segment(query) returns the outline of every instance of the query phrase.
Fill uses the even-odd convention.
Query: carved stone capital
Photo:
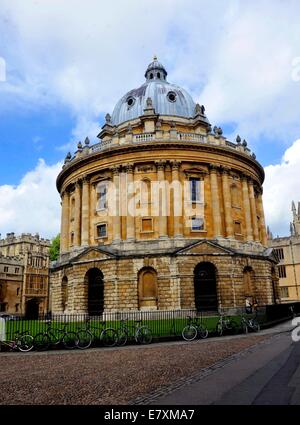
[[[124,167],[126,172],[132,174],[134,173],[134,164],[126,164]]]
[[[113,166],[115,167],[111,167],[110,170],[112,172],[113,176],[115,176],[119,175],[120,171],[120,166]]]
[[[155,161],[155,164],[157,168],[157,171],[164,171],[166,163],[166,161]]]
[[[90,180],[89,176],[87,175],[83,175],[82,178],[82,184],[85,185],[89,184]]]
[[[209,164],[209,167],[210,173],[218,173],[216,172],[220,171],[220,164]]]
[[[229,175],[230,173],[231,168],[227,166],[221,166],[221,173],[224,175]]]
[[[170,163],[172,168],[172,172],[174,170],[179,170],[181,163],[181,161],[173,160],[170,161]]]

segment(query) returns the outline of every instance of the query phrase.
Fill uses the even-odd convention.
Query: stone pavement
[[[164,405],[207,405],[211,404],[226,405],[249,405],[253,404],[264,405],[275,405],[300,404],[300,343],[292,342],[291,333],[293,328],[291,320],[274,328],[265,330],[260,333],[273,337],[253,347],[235,355],[205,370],[201,370],[198,376],[177,387],[173,385],[169,392],[164,394],[154,394],[143,400],[143,404]]]

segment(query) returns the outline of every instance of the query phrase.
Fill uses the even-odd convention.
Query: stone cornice
[[[199,144],[198,142],[166,141],[167,142],[159,141],[126,145],[118,145],[105,150],[96,152],[80,158],[72,160],[60,173],[57,178],[57,189],[60,191],[64,179],[77,169],[84,165],[91,163],[99,159],[110,159],[115,156],[128,153],[144,151],[154,151],[161,150],[165,151],[175,149],[186,151],[200,151],[224,155],[224,158],[233,158],[239,160],[242,164],[252,168],[260,175],[261,184],[263,183],[265,174],[262,166],[255,160],[253,158],[242,152],[236,151],[225,146],[217,146],[206,144]],[[220,164],[212,164],[217,166]]]

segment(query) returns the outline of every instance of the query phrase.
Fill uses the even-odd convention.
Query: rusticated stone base
[[[211,263],[215,266],[218,304],[218,308],[236,308],[245,306],[245,299],[249,294],[249,289],[245,289],[244,271],[246,267],[253,271],[252,291],[251,295],[257,299],[259,305],[272,304],[277,297],[278,289],[272,281],[272,271],[276,260],[264,253],[251,255],[237,252],[210,241],[201,241],[176,251],[157,254],[131,255],[117,255],[101,248],[88,248],[76,257],[64,263],[56,263],[51,272],[51,300],[53,313],[88,313],[88,285],[86,277],[88,271],[93,268],[99,269],[103,273],[104,295],[104,312],[145,310],[145,304],[141,303],[140,274],[141,270],[151,270],[155,275],[156,293],[149,305],[149,310],[194,309],[195,305],[194,272],[197,265],[202,262]],[[63,292],[62,283],[64,277],[67,277],[67,291]]]

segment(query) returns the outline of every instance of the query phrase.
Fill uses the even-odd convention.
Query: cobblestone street
[[[95,349],[84,351],[37,353],[1,353],[0,358],[1,367],[0,376],[1,405],[13,404],[72,404],[76,405],[85,404],[97,405],[108,404],[120,404],[137,403],[150,394],[157,392],[164,394],[168,386],[177,384],[191,378],[203,369],[270,338],[268,334],[253,336],[197,341],[191,343],[181,342],[153,344],[146,347],[136,346],[108,349]]]

